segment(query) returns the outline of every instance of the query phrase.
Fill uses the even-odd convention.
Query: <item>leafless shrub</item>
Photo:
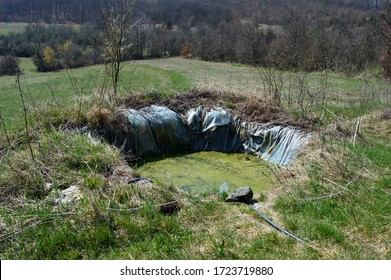
[[[301,72],[297,77],[297,89],[296,100],[299,111],[302,118],[306,120],[312,118],[316,117],[320,118],[323,112],[322,111],[324,107],[326,101],[326,97],[328,84],[328,80],[327,73],[321,75],[319,82],[319,86],[315,89],[310,89],[308,81],[308,74],[305,72]],[[318,107],[321,110],[319,115],[315,117],[315,111]]]
[[[261,78],[264,90],[264,96],[269,102],[275,106],[281,106],[282,99],[285,82],[285,79],[283,75],[283,72],[274,67],[269,67],[267,68],[263,68],[259,71]]]
[[[107,1],[101,11],[101,20],[103,32],[103,38],[105,42],[105,58],[106,72],[111,79],[112,83],[113,96],[112,96],[115,101],[117,97],[118,85],[120,76],[120,72],[123,66],[122,62],[123,62],[125,52],[132,46],[131,42],[129,41],[130,31],[133,26],[132,19],[135,0],[117,0],[115,1]]]

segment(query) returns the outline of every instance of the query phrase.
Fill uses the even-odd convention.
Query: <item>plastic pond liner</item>
[[[166,107],[156,106],[150,106],[139,110],[125,109],[121,111],[127,122],[111,136],[110,143],[122,148],[124,152],[143,159],[144,164],[140,169],[142,176],[155,180],[170,180],[177,186],[190,189],[208,191],[217,189],[222,183],[227,182],[231,189],[244,186],[249,186],[256,192],[269,189],[274,184],[270,178],[274,178],[266,164],[270,163],[281,166],[286,166],[292,163],[301,147],[306,144],[308,137],[305,133],[293,127],[281,126],[271,126],[267,124],[246,122],[232,114],[230,110],[224,109],[218,107],[208,110],[201,106],[197,108],[190,109],[185,116],[181,116]]]
[[[227,192],[243,187],[250,187],[251,193],[261,193],[272,188],[276,178],[267,164],[274,164],[280,166],[286,166],[292,163],[301,147],[307,143],[308,136],[299,130],[291,127],[275,126],[259,123],[248,123],[233,115],[230,110],[219,108],[214,108],[208,111],[201,106],[195,109],[190,109],[183,118],[168,108],[157,106],[151,106],[140,110],[124,109],[122,114],[129,121],[108,138],[111,143],[119,147],[124,151],[142,159],[137,162],[142,163],[138,170],[142,176],[155,182],[169,182],[187,192],[208,194],[223,190]],[[305,242],[279,226],[260,212],[256,204],[249,204],[259,216],[275,228],[299,242]]]
[[[110,141],[118,147],[125,147],[125,152],[141,157],[182,150],[195,151],[214,151],[228,153],[237,153],[241,152],[251,153],[261,157],[265,160],[278,165],[289,165],[294,159],[298,151],[307,141],[308,136],[299,130],[291,127],[277,126],[270,126],[260,123],[249,123],[242,121],[239,117],[232,115],[228,109],[216,108],[208,111],[201,107],[189,110],[184,119],[176,113],[166,107],[156,106],[149,106],[138,111],[130,109],[121,111],[128,121],[126,132],[118,130]]]

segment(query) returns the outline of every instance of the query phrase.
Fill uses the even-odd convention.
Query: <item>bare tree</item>
[[[106,0],[101,10],[101,22],[103,33],[103,38],[105,45],[105,55],[106,60],[105,62],[107,74],[111,77],[112,83],[113,99],[116,99],[117,95],[120,72],[123,66],[122,63],[124,59],[124,55],[131,46],[129,39],[129,35],[133,25],[132,21],[133,15],[133,9],[135,0]]]

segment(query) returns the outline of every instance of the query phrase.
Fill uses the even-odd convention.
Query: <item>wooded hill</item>
[[[380,0],[215,0],[138,0],[134,7],[134,17],[139,24],[132,29],[130,41],[132,47],[123,59],[136,59],[173,56],[195,57],[211,61],[226,61],[286,69],[298,69],[306,71],[320,71],[328,69],[351,75],[368,68],[375,68],[381,64],[386,76],[391,76],[391,6],[390,1]],[[74,62],[69,59],[67,64],[76,67],[88,64],[100,63],[100,57],[102,42],[99,36],[99,12],[101,7],[110,0],[88,0],[84,1],[70,0],[1,0],[0,5],[0,21],[13,21],[55,23],[75,23],[97,27],[95,32],[91,29],[81,29],[83,36],[73,34],[69,29],[63,32],[30,27],[23,35],[0,38],[0,55],[33,56],[43,52],[47,45],[53,50],[53,57],[60,53],[60,45],[71,42],[69,49],[83,41],[82,46],[70,55],[80,59],[82,53],[89,53],[83,61]],[[34,29],[38,31],[46,37],[35,41]],[[61,68],[61,63],[55,63],[55,67],[45,67],[41,62],[42,70]],[[86,37],[93,44],[85,44]],[[64,36],[58,34],[68,34]]]
[[[239,18],[244,18],[259,17],[265,23],[275,24],[280,22],[282,13],[281,11],[294,7],[301,9],[306,12],[322,9],[325,14],[332,16],[339,16],[330,14],[330,10],[341,8],[356,12],[358,11],[363,12],[380,5],[385,0],[239,0],[138,0],[136,3],[136,9],[138,13],[144,15],[155,23],[170,21],[174,24],[184,26],[188,25],[192,26],[205,24],[212,25],[216,25],[223,21],[229,22]],[[60,23],[69,22],[82,24],[83,23],[96,23],[98,10],[102,3],[114,0],[0,0],[0,21],[12,21],[33,22],[42,21],[48,23]]]

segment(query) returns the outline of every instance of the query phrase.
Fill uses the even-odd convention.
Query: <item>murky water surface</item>
[[[226,182],[229,187],[229,192],[239,187],[248,186],[252,188],[255,193],[260,193],[273,187],[274,176],[265,162],[253,156],[242,154],[227,154],[215,152],[198,152],[196,153],[174,153],[145,158],[143,163],[140,160],[138,170],[142,177],[150,178],[154,181],[169,181],[179,188],[183,188],[192,192],[201,193],[215,192],[220,189],[220,185]]]

